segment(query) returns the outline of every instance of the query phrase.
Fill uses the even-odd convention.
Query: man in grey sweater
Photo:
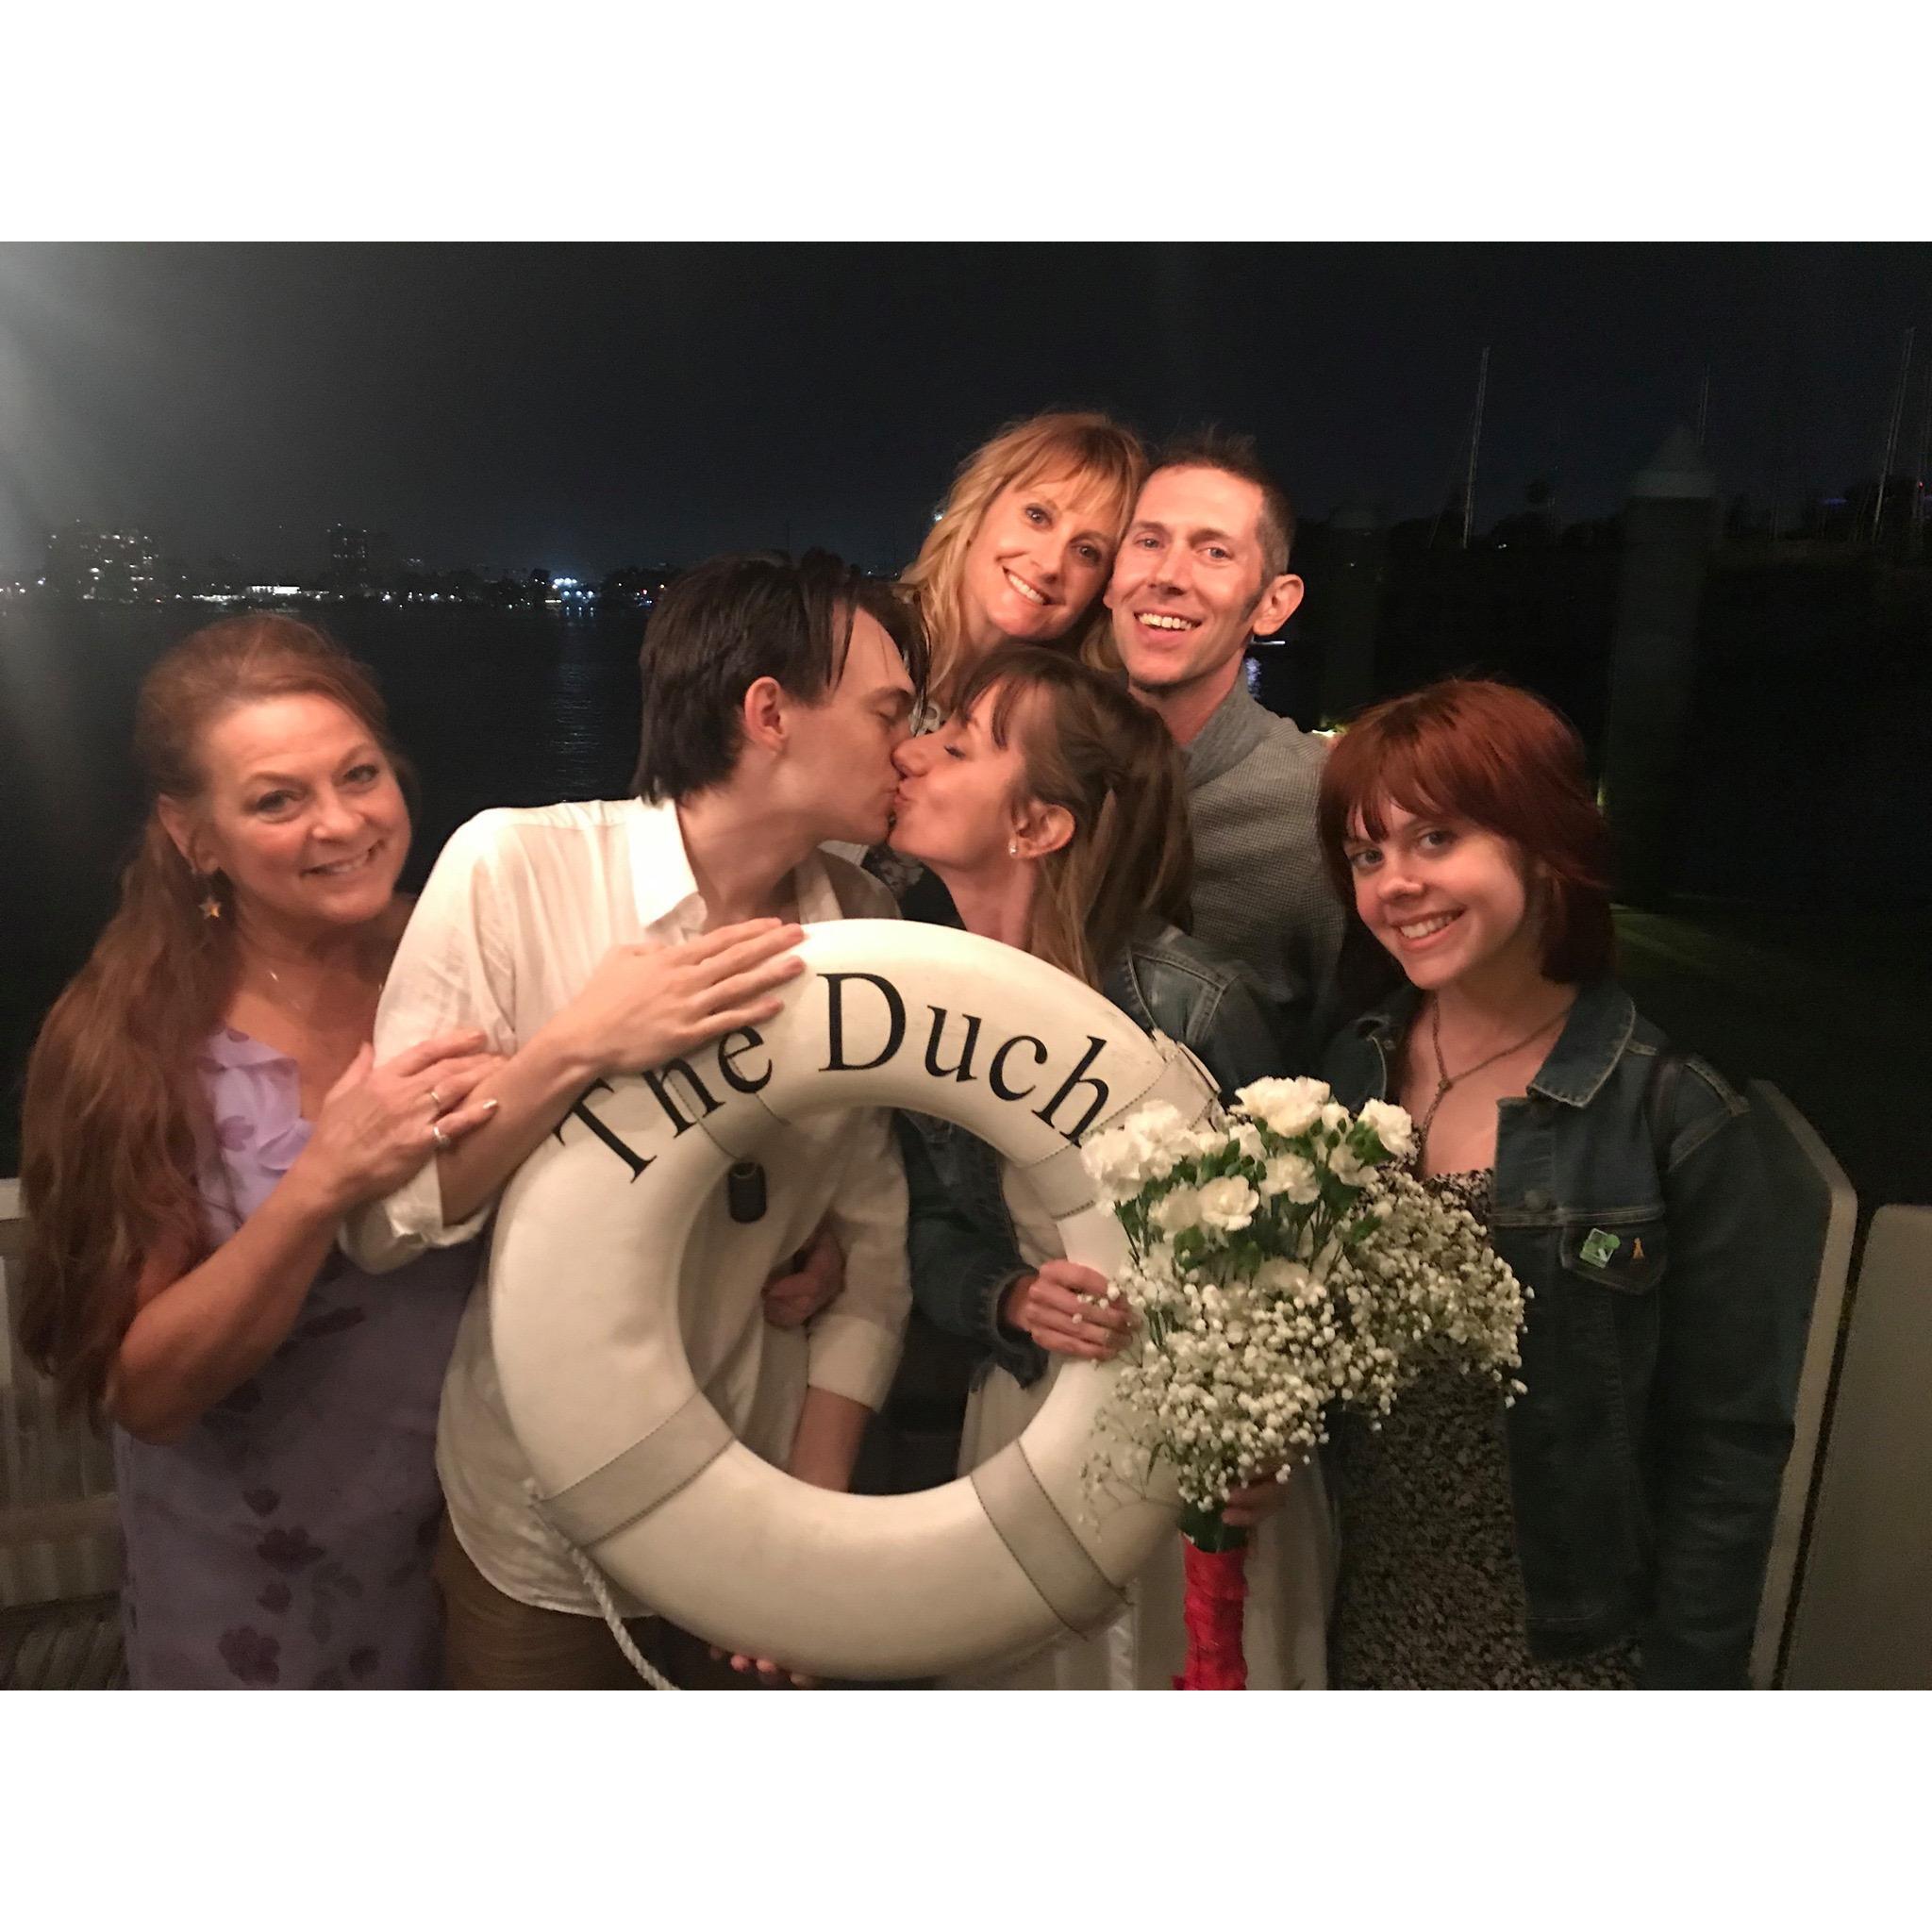
[[[1294,518],[1290,502],[1260,463],[1250,440],[1210,433],[1168,446],[1143,487],[1106,594],[1113,637],[1134,693],[1162,718],[1187,756],[1195,855],[1194,937],[1246,968],[1274,1017],[1288,1074],[1311,1071],[1320,1052],[1315,1015],[1329,992],[1345,920],[1322,864],[1314,815],[1324,745],[1254,702],[1242,672],[1249,641],[1276,632],[1302,601],[1303,583],[1288,570]]]

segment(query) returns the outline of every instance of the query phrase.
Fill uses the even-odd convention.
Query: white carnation
[[[1172,1190],[1152,1208],[1150,1219],[1155,1225],[1169,1234],[1177,1234],[1200,1224],[1200,1198],[1196,1189],[1181,1186]]]
[[[1160,1101],[1139,1110],[1124,1122],[1090,1136],[1082,1146],[1082,1159],[1091,1176],[1111,1201],[1130,1200],[1147,1182],[1166,1178],[1177,1161],[1198,1153],[1198,1139],[1174,1106]]]
[[[1248,1183],[1237,1175],[1209,1180],[1195,1191],[1200,1224],[1209,1229],[1225,1232],[1237,1231],[1249,1225],[1261,1199]]]
[[[1374,1131],[1380,1143],[1389,1155],[1398,1159],[1407,1158],[1414,1149],[1414,1136],[1411,1119],[1402,1108],[1381,1101],[1372,1100],[1363,1104],[1358,1116],[1360,1123]]]
[[[1374,1171],[1372,1165],[1359,1159],[1345,1143],[1336,1147],[1329,1156],[1328,1166],[1330,1174],[1339,1181],[1351,1188],[1360,1188]]]
[[[1294,1153],[1286,1153],[1267,1159],[1260,1191],[1268,1197],[1284,1196],[1293,1205],[1307,1205],[1318,1199],[1319,1188],[1316,1169],[1308,1160]]]
[[[1118,1126],[1091,1136],[1082,1144],[1083,1163],[1100,1190],[1110,1201],[1119,1202],[1133,1199],[1148,1177],[1143,1171],[1143,1149],[1136,1138]]]
[[[1306,1131],[1319,1117],[1331,1091],[1326,1083],[1304,1077],[1291,1079],[1266,1078],[1238,1090],[1237,1098],[1249,1113],[1281,1138],[1291,1138]]]
[[[1165,1178],[1177,1159],[1186,1158],[1193,1151],[1191,1135],[1178,1110],[1168,1103],[1156,1103],[1139,1111],[1125,1123],[1121,1130],[1135,1152],[1145,1178]]]

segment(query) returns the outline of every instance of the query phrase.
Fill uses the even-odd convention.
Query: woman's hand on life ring
[[[792,952],[803,938],[802,926],[767,918],[728,925],[680,944],[625,944],[612,947],[554,1024],[587,1074],[595,1077],[656,1067],[733,1030],[770,1021],[782,1009],[774,991],[804,971],[806,963]]]
[[[372,1045],[365,1043],[327,1094],[319,1110],[311,1137],[295,1164],[339,1213],[394,1190],[423,1167],[426,1160],[490,1119],[497,1105],[494,1100],[467,1105],[472,1091],[505,1063],[500,1057],[484,1051],[488,1041],[481,1031],[466,1030],[433,1038],[375,1066]]]
[[[1125,1344],[1134,1318],[1123,1305],[1108,1300],[1108,1283],[1092,1268],[1066,1260],[1054,1260],[1015,1281],[1004,1294],[999,1317],[1007,1326],[1026,1334],[1047,1351],[1092,1360],[1109,1359]]]

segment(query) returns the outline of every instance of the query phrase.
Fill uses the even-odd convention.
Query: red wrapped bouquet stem
[[[1246,1596],[1246,1532],[1222,1524],[1218,1514],[1189,1507],[1182,1514],[1186,1656],[1183,1674],[1172,1680],[1175,1690],[1245,1690],[1247,1679],[1243,1645],[1243,1625]]]

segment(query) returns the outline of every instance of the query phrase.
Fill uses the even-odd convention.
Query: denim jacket
[[[996,1312],[1005,1290],[1025,1269],[1003,1194],[1001,1157],[967,1129],[928,1115],[902,1112],[896,1117],[908,1185],[908,1245],[914,1306],[939,1328],[986,1346],[977,1377],[996,1363],[1028,1385],[1045,1372],[1046,1355],[1030,1338],[1000,1325]],[[1172,926],[1149,925],[1122,950],[1101,990],[1145,1031],[1158,1031],[1191,1048],[1206,1064],[1224,1093],[1280,1069],[1270,1023],[1239,969],[1210,954]]]
[[[1748,1105],[1700,1059],[1684,1058],[1650,1096],[1667,1043],[1612,980],[1586,987],[1524,1096],[1499,1103],[1491,1241],[1532,1294],[1522,1341],[1524,1395],[1507,1412],[1507,1434],[1530,1650],[1544,1658],[1576,1656],[1634,1635],[1641,1642],[1643,1683],[1652,1688],[1724,1688],[1743,1685],[1791,1427],[1808,1299],[1788,1257],[1803,1243],[1780,1240],[1779,1216]],[[1324,1071],[1343,1106],[1387,1097],[1391,1065],[1418,1006],[1407,989],[1331,1041]]]

